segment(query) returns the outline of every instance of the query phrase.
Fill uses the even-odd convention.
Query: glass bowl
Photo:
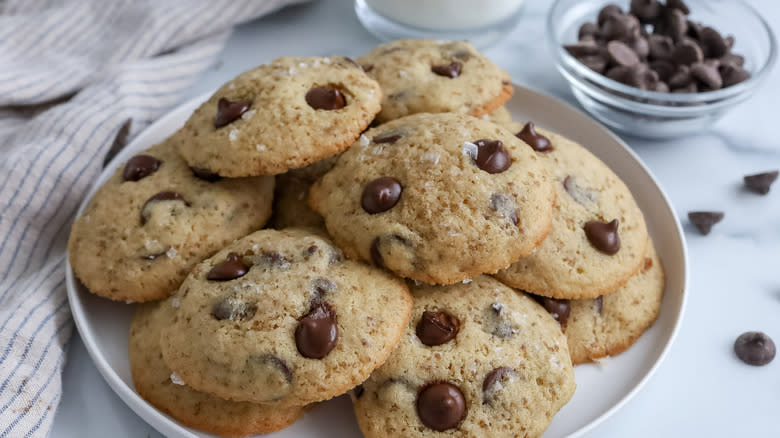
[[[608,3],[615,3],[627,11],[630,1],[586,0],[557,0],[551,8],[548,18],[548,38],[558,69],[570,84],[573,93],[582,106],[598,120],[616,130],[635,136],[651,138],[669,138],[699,133],[707,129],[723,115],[756,92],[775,64],[777,53],[775,36],[768,24],[753,7],[739,0],[684,0],[691,10],[690,19],[715,28],[722,34],[735,36],[734,52],[745,57],[744,68],[752,74],[748,80],[720,90],[686,94],[665,93],[643,90],[619,83],[588,68],[563,49],[563,45],[576,43],[579,27],[587,21],[595,22],[599,10]]]

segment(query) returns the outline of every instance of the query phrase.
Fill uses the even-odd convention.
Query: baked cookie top
[[[465,437],[539,437],[561,407],[568,402],[575,390],[574,375],[565,338],[555,320],[530,297],[516,292],[490,277],[482,276],[467,284],[412,287],[415,303],[410,321],[398,345],[386,363],[351,394],[359,426],[367,438],[398,436],[414,438],[442,436]]]
[[[136,155],[121,166],[96,193],[83,213],[73,224],[69,240],[68,253],[73,271],[91,292],[115,300],[139,302],[165,298],[175,291],[193,266],[211,255],[233,240],[263,227],[271,213],[274,182],[273,177],[257,177],[233,179],[223,179],[203,169],[190,168],[177,153],[173,140],[169,139]]]
[[[368,131],[340,157],[335,167],[312,186],[309,201],[313,208],[324,216],[329,233],[350,258],[361,258],[405,277],[429,283],[449,284],[504,268],[521,257],[528,254],[544,239],[550,229],[554,194],[545,160],[508,131],[490,122],[459,114],[417,114],[392,121]]]
[[[367,76],[355,62],[346,57],[283,57],[245,72],[225,84],[207,101],[198,108],[176,135],[181,138],[179,152],[190,165],[206,169],[223,176],[232,177],[279,174],[293,168],[298,168],[336,154],[350,145],[369,124],[379,110],[382,93],[377,82]]]
[[[130,325],[129,346],[130,367],[135,387],[139,395],[157,408],[176,419],[184,425],[222,436],[242,437],[248,435],[277,431],[294,423],[305,411],[302,407],[281,408],[271,405],[227,401],[211,395],[197,391],[185,385],[164,363],[160,343],[162,329],[173,317],[173,308],[170,300],[140,305],[134,315]]]
[[[379,82],[383,91],[382,108],[377,117],[378,122],[384,122],[412,114],[424,112],[432,113],[455,112],[479,117],[501,106],[511,97],[514,91],[510,75],[465,41],[449,42],[430,40],[399,40],[379,46],[357,60],[368,74]]]
[[[408,320],[412,300],[403,281],[385,272],[360,263],[343,259],[341,252],[323,237],[301,230],[289,229],[284,231],[264,230],[252,234],[234,243],[194,268],[172,300],[178,307],[170,323],[163,331],[162,345],[165,363],[192,387],[230,400],[260,402],[275,402],[282,406],[298,406],[327,399],[344,393],[367,378],[369,374],[385,360],[398,341]]]
[[[554,177],[553,184],[557,193],[550,234],[535,251],[497,274],[497,278],[511,286],[538,295],[562,299],[594,298],[615,291],[629,280],[643,263],[648,236],[643,215],[628,188],[612,170],[582,146],[554,133],[528,125],[514,124],[509,127],[522,138],[527,148],[538,150],[538,155],[550,163]]]

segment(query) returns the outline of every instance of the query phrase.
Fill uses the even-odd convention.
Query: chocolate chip
[[[638,36],[631,39],[628,44],[631,49],[638,55],[640,59],[646,59],[649,55],[649,44],[647,38],[642,36]]]
[[[610,56],[611,61],[615,64],[630,67],[636,65],[640,62],[639,56],[627,45],[620,41],[614,40],[616,41],[610,41],[607,45],[607,50]]]
[[[369,72],[373,70],[374,66],[373,64],[366,64],[368,65],[363,65],[361,66],[364,72],[368,73]]]
[[[697,63],[692,65],[690,71],[692,76],[708,87],[711,90],[716,90],[721,88],[723,84],[723,81],[717,67],[703,63]]]
[[[594,192],[583,187],[577,182],[580,180],[572,175],[567,175],[563,182],[564,189],[576,202],[584,206],[588,206],[592,204],[596,201],[597,196]]]
[[[380,248],[381,241],[380,237],[376,237],[372,242],[370,249],[370,254],[373,264],[377,267],[382,268],[386,268],[379,246]]]
[[[445,311],[439,311],[435,312],[429,311],[424,311],[416,327],[416,333],[421,342],[428,346],[435,346],[443,344],[455,338],[460,329],[460,322],[458,318],[451,314]]]
[[[501,367],[491,370],[486,376],[483,381],[482,389],[483,393],[483,404],[492,405],[495,394],[501,388],[500,383],[506,378],[517,377],[518,373],[513,369],[509,367]]]
[[[582,40],[587,37],[591,37],[595,38],[599,32],[598,25],[595,23],[589,22],[585,22],[580,28],[578,32],[578,40]]]
[[[361,198],[361,205],[364,211],[370,214],[377,214],[388,210],[394,207],[400,199],[402,192],[402,187],[399,181],[394,178],[385,176],[378,178],[368,183],[364,189]]]
[[[667,61],[661,60],[657,60],[649,63],[650,68],[658,74],[660,80],[664,81],[668,81],[676,71],[676,67],[671,63]]]
[[[630,13],[634,14],[642,23],[652,23],[659,17],[662,11],[662,6],[658,0],[631,0],[630,7]]]
[[[586,56],[578,58],[581,63],[592,70],[602,75],[606,69],[608,65],[609,61],[605,56],[599,55],[592,56]]]
[[[377,236],[372,242],[370,249],[370,255],[375,266],[382,268],[386,268],[381,251],[381,246],[388,246],[391,251],[394,245],[400,245],[404,247],[403,249],[410,250],[412,249],[412,244],[405,238],[397,234],[389,234],[391,235]]]
[[[494,140],[483,139],[473,142],[477,147],[477,155],[474,161],[478,168],[491,174],[501,173],[509,168],[512,162],[509,153],[500,140]]]
[[[225,260],[215,265],[208,273],[206,277],[208,280],[215,281],[227,281],[242,277],[247,273],[249,269],[241,260],[238,254],[230,251],[227,255]]]
[[[670,36],[654,34],[648,37],[649,53],[649,57],[656,60],[667,60],[671,58],[674,47],[674,43]]]
[[[773,171],[744,176],[744,184],[747,189],[757,194],[766,195],[770,190],[771,185],[777,180],[779,173],[777,169]]]
[[[725,40],[718,31],[710,27],[705,27],[700,30],[699,40],[704,53],[704,56],[708,58],[718,58],[725,55],[728,52],[729,48]]]
[[[657,75],[644,64],[638,64],[632,67],[622,66],[616,66],[607,71],[606,75],[607,77],[623,84],[638,88],[648,89],[651,82],[654,86],[654,83],[657,79]]]
[[[338,248],[332,247],[331,246],[331,250],[329,260],[329,264],[335,264],[344,261],[344,256],[342,250]]]
[[[720,58],[721,69],[727,65],[738,67],[743,67],[745,62],[745,58],[743,56],[730,53],[727,54]]]
[[[700,38],[700,33],[703,28],[704,27],[700,24],[696,22],[689,20],[688,21],[688,28],[687,35],[691,38],[695,40],[699,40]]]
[[[216,173],[208,169],[204,168],[194,167],[190,167],[191,170],[194,176],[200,179],[204,180],[208,182],[214,182],[218,181],[222,179],[222,177]]]
[[[349,57],[345,56],[341,56],[341,57],[345,62],[349,64],[353,67],[358,68],[362,68],[356,61]]]
[[[691,83],[693,79],[688,66],[683,66],[678,67],[677,71],[668,79],[668,83],[671,89],[686,87]]]
[[[123,170],[123,177],[124,181],[137,181],[146,177],[157,171],[162,163],[159,159],[148,155],[136,155],[127,162]]]
[[[365,391],[365,390],[362,384],[360,384],[353,388],[352,393],[356,399],[360,399],[363,395]]]
[[[305,98],[306,101],[309,106],[316,110],[335,110],[340,109],[346,106],[346,99],[343,93],[338,89],[331,86],[318,86],[311,89],[306,93]]]
[[[610,222],[606,223],[598,221],[589,221],[584,226],[585,233],[591,245],[599,251],[609,255],[614,255],[620,250],[620,240],[618,231],[619,221],[615,219]]]
[[[512,198],[503,193],[494,193],[489,200],[489,208],[497,213],[502,217],[508,219],[515,227],[518,223],[516,205]]]
[[[640,23],[636,17],[629,15],[610,15],[605,21],[601,28],[601,36],[607,40],[619,40],[624,41],[639,34]]]
[[[241,321],[251,319],[255,314],[257,310],[257,303],[247,303],[231,296],[217,302],[212,308],[211,314],[215,319],[220,320]]]
[[[690,14],[690,10],[688,6],[682,1],[684,0],[667,0],[666,3],[666,7],[669,9],[676,9],[680,10],[683,14],[687,15]]]
[[[597,22],[598,26],[603,26],[607,19],[612,16],[618,16],[623,14],[622,10],[619,5],[613,4],[608,4],[601,9],[598,15]]]
[[[549,152],[553,150],[553,147],[548,138],[543,135],[536,132],[534,122],[528,121],[521,131],[516,134],[516,137],[522,140],[536,151],[539,152]]]
[[[671,56],[671,60],[678,65],[688,65],[698,63],[703,61],[703,53],[700,47],[695,42],[688,40],[686,40],[677,45],[674,49]]]
[[[724,213],[715,211],[697,211],[695,212],[689,212],[688,215],[689,221],[699,230],[702,235],[708,235],[710,232],[713,225],[719,223],[724,217]]]
[[[728,87],[742,82],[750,78],[750,73],[738,65],[726,64],[720,66],[718,70],[722,78],[724,87]]]
[[[401,134],[397,134],[392,132],[378,135],[373,138],[373,142],[378,144],[389,143],[391,144],[397,142],[402,136]]]
[[[665,31],[674,41],[679,42],[683,40],[687,33],[688,29],[688,21],[685,15],[679,10],[675,9],[667,10],[665,22]]]
[[[677,94],[686,93],[697,93],[699,90],[699,88],[695,82],[692,82],[687,85],[686,86],[672,89],[672,93],[679,93]]]
[[[575,44],[565,45],[564,49],[575,58],[582,58],[580,57],[600,55],[604,49],[591,40],[587,42],[580,42]]]
[[[597,312],[600,316],[603,312],[603,297],[599,295],[594,301],[597,311]],[[651,262],[652,264],[652,258],[651,260],[650,258]]]
[[[418,415],[423,424],[429,428],[441,432],[450,429],[456,428],[467,415],[467,410],[465,398],[457,386],[447,382],[433,382],[427,384],[419,391],[416,403],[416,407]]]
[[[569,300],[563,300],[546,297],[538,297],[537,301],[538,301],[562,327],[565,327],[569,318],[571,309]]]
[[[313,301],[316,302],[322,301],[323,298],[330,292],[332,292],[338,289],[336,283],[328,279],[322,278],[317,278],[312,280],[313,296],[314,296]]]
[[[252,356],[250,358],[251,363],[263,366],[267,366],[281,374],[283,382],[277,382],[280,383],[284,383],[288,384],[292,383],[293,377],[293,373],[289,364],[281,357],[271,354],[262,354],[258,355]]]
[[[462,67],[462,63],[454,61],[449,64],[445,65],[436,65],[431,67],[431,71],[437,75],[452,78],[457,78],[461,73]]]
[[[149,198],[144,204],[141,209],[141,224],[144,225],[147,221],[150,214],[147,208],[158,202],[169,201],[178,201],[183,202],[187,207],[189,204],[179,193],[171,191],[164,191],[156,194]]]
[[[261,260],[262,264],[267,265],[274,268],[279,268],[284,269],[288,268],[290,264],[286,257],[280,253],[276,251],[271,251],[261,254]]]
[[[221,128],[231,123],[236,120],[250,108],[252,104],[252,100],[245,100],[231,101],[225,98],[220,98],[218,102],[217,113],[214,119],[214,124],[215,128]]]
[[[311,311],[299,321],[295,331],[296,346],[301,355],[307,358],[316,359],[321,359],[327,356],[330,351],[337,345],[338,331],[335,310],[327,303],[321,302],[314,305]]]
[[[772,361],[776,354],[776,347],[773,341],[769,336],[762,332],[746,332],[739,336],[735,342],[734,346],[734,350],[738,358],[748,365],[758,366],[762,366],[766,365]]]
[[[499,303],[492,303],[487,312],[487,320],[489,324],[485,326],[485,331],[498,338],[505,339],[512,337],[519,331],[517,325],[512,321],[510,313],[505,311],[505,307]]]

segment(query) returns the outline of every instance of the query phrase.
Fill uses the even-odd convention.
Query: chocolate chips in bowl
[[[727,0],[636,0],[608,3],[603,0],[557,0],[551,9],[548,19],[549,38],[556,57],[558,69],[569,82],[573,93],[585,109],[605,124],[620,131],[641,137],[662,138],[698,133],[707,129],[725,113],[752,95],[774,65],[777,56],[774,36],[771,29],[758,12],[745,3]]]

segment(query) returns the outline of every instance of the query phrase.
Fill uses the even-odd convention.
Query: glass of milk
[[[384,41],[409,38],[423,38],[447,40],[467,40],[479,48],[485,48],[496,42],[513,29],[521,13],[524,0],[355,0],[355,11],[362,24],[371,32]]]

